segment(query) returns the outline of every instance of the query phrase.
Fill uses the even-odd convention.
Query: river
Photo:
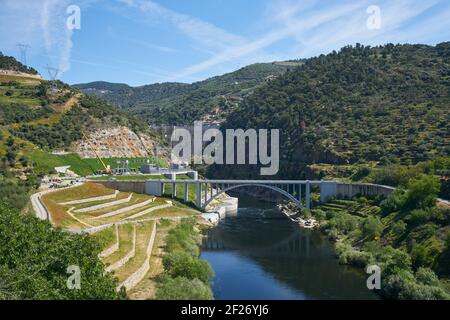
[[[317,299],[378,299],[377,295],[366,288],[366,276],[362,271],[346,266],[339,265],[333,251],[332,244],[318,231],[302,229],[287,219],[274,205],[246,198],[240,197],[237,217],[227,217],[216,227],[209,230],[202,246],[201,258],[210,262],[216,274],[211,282],[215,299],[263,299],[274,300],[279,299],[294,300]]]

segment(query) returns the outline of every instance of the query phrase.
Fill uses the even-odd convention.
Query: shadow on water
[[[330,242],[317,231],[303,229],[288,220],[274,205],[246,198],[239,198],[240,208],[236,217],[228,217],[218,226],[210,230],[203,243],[201,258],[210,262],[215,272],[212,287],[216,299],[377,299],[376,295],[366,287],[366,274],[356,269],[339,265]]]

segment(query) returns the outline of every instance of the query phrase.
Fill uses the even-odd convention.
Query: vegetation
[[[449,154],[448,134],[449,130],[448,112],[449,98],[449,61],[450,43],[442,43],[435,46],[417,45],[388,45],[377,47],[367,47],[360,45],[344,47],[339,51],[306,60],[303,65],[258,89],[242,103],[227,119],[222,128],[280,128],[280,152],[281,158],[279,176],[285,178],[298,178],[305,174],[305,166],[317,162],[342,165],[394,159],[404,164],[421,162]],[[247,176],[249,169],[230,166],[225,170],[223,166],[212,173],[224,176]],[[250,168],[254,175],[259,174],[258,168]]]
[[[0,69],[17,71],[32,74],[37,74],[36,70],[30,67],[28,67],[17,61],[14,57],[6,56],[1,52],[0,53]]]
[[[191,84],[177,83],[167,83],[155,84],[138,87],[131,87],[127,85],[102,82],[97,82],[75,85],[87,94],[100,96],[116,107],[129,109],[131,113],[145,119],[148,123],[155,124],[178,125],[183,124],[192,125],[193,121],[202,119],[215,120],[221,120],[232,110],[237,107],[242,98],[249,95],[258,87],[270,80],[282,74],[300,63],[292,61],[284,63],[264,63],[247,66],[237,71]]]
[[[410,180],[406,189],[398,189],[392,193],[385,199],[378,197],[370,199],[360,197],[356,200],[336,200],[323,205],[311,212],[321,223],[321,228],[332,240],[336,241],[336,253],[341,263],[364,267],[368,265],[379,265],[382,271],[382,281],[381,296],[391,299],[450,299],[450,293],[448,286],[450,271],[449,255],[450,231],[448,227],[450,223],[450,210],[436,207],[436,200],[439,189],[439,181],[435,176],[423,175]]]
[[[121,299],[125,298],[124,292],[115,293],[117,284],[111,275],[104,273],[103,265],[97,256],[101,249],[99,244],[87,236],[72,235],[53,228],[46,222],[41,221],[31,216],[21,216],[18,210],[9,208],[4,204],[0,204],[0,260],[0,299]],[[81,278],[80,289],[69,289],[67,285],[68,279],[71,274],[66,271],[69,266],[78,266],[81,272]]]
[[[195,226],[195,219],[186,221],[185,219],[174,228],[170,230],[166,238],[166,254],[163,259],[163,263],[165,272],[159,279],[159,287],[156,294],[156,299],[167,300],[185,299],[188,300],[207,300],[214,299],[208,282],[213,275],[212,269],[208,262],[199,260],[199,234]]]

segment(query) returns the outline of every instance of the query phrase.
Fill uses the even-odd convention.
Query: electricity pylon
[[[20,52],[20,60],[23,65],[27,66],[27,61],[26,57],[27,51],[30,47],[30,45],[26,44],[18,43],[17,46],[19,48]]]

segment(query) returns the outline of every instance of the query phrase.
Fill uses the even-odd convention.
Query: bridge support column
[[[188,198],[188,187],[189,187],[187,183],[184,183],[184,202],[187,203],[189,199]]]
[[[209,184],[205,183],[204,194],[204,201],[206,205],[207,199],[208,189],[208,185]]]
[[[196,207],[199,209],[201,209],[202,205],[201,204],[201,186],[200,181],[197,180],[196,185]]]
[[[305,194],[306,208],[309,209],[310,209],[311,206],[310,201],[310,181],[307,181],[306,184],[306,196]]]
[[[176,189],[176,183],[172,183],[172,198],[176,198],[177,194]]]
[[[301,191],[302,187],[301,189],[302,185],[300,184],[298,184],[298,199],[301,204],[301,197],[302,199],[301,195]]]

